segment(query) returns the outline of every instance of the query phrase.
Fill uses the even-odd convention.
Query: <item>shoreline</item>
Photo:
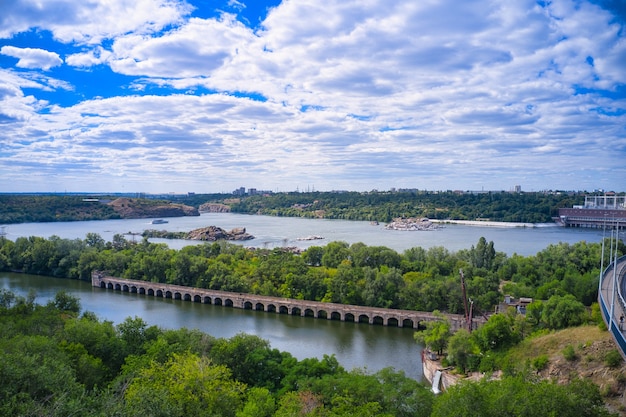
[[[472,220],[444,220],[430,219],[430,221],[434,223],[445,224],[456,224],[472,226],[485,227],[519,228],[528,228],[551,227],[557,227],[557,224],[547,223],[529,223],[507,222],[486,221]]]

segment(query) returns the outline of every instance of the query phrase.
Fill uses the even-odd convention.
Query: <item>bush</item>
[[[562,352],[565,359],[571,362],[576,360],[578,357],[574,348],[572,345],[567,345],[563,350]]]
[[[615,349],[613,349],[606,354],[604,360],[606,365],[611,368],[615,368],[619,367],[622,363],[622,357],[620,353]]]
[[[532,367],[538,371],[540,371],[544,370],[548,366],[549,360],[548,356],[544,354],[539,356],[532,361]]]

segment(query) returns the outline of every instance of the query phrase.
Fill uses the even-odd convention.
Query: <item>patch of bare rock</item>
[[[246,229],[242,227],[231,229],[233,230],[228,231],[216,226],[210,226],[193,230],[188,233],[186,239],[193,240],[207,241],[228,240],[240,241],[253,239],[254,237],[246,232]]]
[[[202,213],[227,213],[231,211],[230,206],[225,204],[215,203],[206,203],[201,205],[200,204],[199,211]]]
[[[442,226],[436,223],[433,223],[430,219],[426,218],[419,218],[412,217],[408,218],[396,218],[385,226],[386,229],[402,231],[422,231],[435,230],[441,228]]]
[[[194,207],[182,204],[156,202],[153,204],[144,200],[123,197],[114,200],[108,203],[122,218],[128,219],[166,217],[200,216],[199,211]]]

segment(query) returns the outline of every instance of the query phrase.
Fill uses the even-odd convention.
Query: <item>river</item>
[[[231,337],[240,332],[256,335],[268,340],[274,348],[289,352],[299,359],[334,354],[345,369],[364,368],[371,372],[390,366],[418,380],[423,379],[420,359],[421,349],[413,340],[413,330],[282,315],[165,299],[93,288],[89,283],[19,274],[0,273],[0,287],[25,295],[31,289],[36,290],[38,303],[46,303],[58,290],[65,290],[79,297],[84,310],[93,311],[101,318],[118,324],[127,317],[139,316],[151,325],[174,329],[183,327],[196,328],[216,337]],[[322,220],[246,215],[227,213],[206,213],[196,217],[169,218],[167,224],[153,225],[146,219],[17,224],[4,227],[7,238],[14,240],[19,237],[38,236],[47,238],[54,235],[71,239],[84,239],[87,233],[98,233],[106,240],[111,240],[115,234],[126,234],[127,239],[142,239],[134,235],[146,229],[156,228],[171,231],[186,231],[213,225],[228,230],[237,227],[245,227],[255,238],[240,244],[255,247],[297,246],[303,248],[313,245],[322,246],[332,241],[362,242],[368,245],[386,246],[399,252],[418,245],[425,248],[442,246],[451,251],[470,248],[482,237],[494,242],[496,250],[508,254],[533,255],[550,245],[562,242],[573,244],[580,241],[601,242],[602,234],[600,230],[563,228],[551,225],[529,228],[480,227],[461,225],[448,225],[435,231],[397,231],[384,229],[384,225],[373,225],[368,222],[333,220]],[[174,249],[198,242],[152,239],[157,242],[165,242]],[[312,235],[321,236],[322,240],[299,240]]]
[[[360,242],[373,246],[385,246],[401,252],[409,248],[419,246],[425,248],[442,246],[451,251],[467,249],[476,244],[481,236],[494,243],[495,249],[510,256],[515,253],[525,256],[534,255],[551,244],[564,242],[572,244],[584,240],[591,242],[601,242],[602,230],[559,227],[554,224],[542,224],[532,228],[514,227],[485,227],[451,224],[444,225],[441,229],[429,231],[406,231],[386,230],[383,224],[375,225],[362,221],[329,220],[263,216],[227,213],[205,213],[200,216],[169,218],[166,224],[154,225],[147,219],[12,224],[4,227],[7,238],[13,240],[21,236],[39,236],[47,238],[53,235],[63,238],[84,239],[87,233],[97,233],[110,242],[115,234],[126,234],[127,240],[142,238],[128,233],[139,234],[147,229],[175,231],[186,231],[209,226],[217,226],[227,230],[238,227],[243,227],[256,238],[240,243],[246,246],[271,248],[281,246],[296,246],[302,248],[325,245],[331,241]],[[179,240],[150,239],[155,242],[164,242],[175,249],[198,242]],[[321,236],[322,240],[300,240],[310,236]]]
[[[406,375],[417,380],[422,380],[421,348],[413,339],[414,329],[368,325],[238,309],[227,307],[181,301],[95,288],[86,282],[22,274],[0,272],[0,287],[25,296],[31,289],[37,293],[36,301],[40,304],[46,304],[58,291],[63,290],[80,298],[83,311],[92,311],[100,318],[118,324],[128,317],[141,317],[149,324],[168,329],[189,328],[198,329],[213,336],[229,338],[241,332],[258,336],[269,341],[272,347],[290,353],[298,359],[314,357],[321,359],[324,354],[334,354],[345,369],[364,368],[370,373],[388,367],[404,371]]]

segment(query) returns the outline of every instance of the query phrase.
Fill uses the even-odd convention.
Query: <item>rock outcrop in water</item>
[[[427,218],[396,218],[390,223],[385,226],[387,229],[403,231],[418,231],[435,230],[441,228],[441,226],[431,221]]]
[[[173,232],[165,230],[158,231],[153,229],[145,230],[142,234],[143,237],[152,238],[177,239],[189,240],[210,241],[226,240],[235,241],[241,241],[253,239],[255,237],[247,233],[245,228],[235,228],[229,231],[228,231],[216,226],[209,226],[203,228],[195,229],[189,232]]]
[[[187,239],[194,240],[208,241],[225,240],[234,240],[236,241],[249,240],[255,237],[247,233],[245,228],[235,228],[229,231],[228,231],[216,226],[210,226],[203,228],[197,229],[190,231],[187,235]]]

